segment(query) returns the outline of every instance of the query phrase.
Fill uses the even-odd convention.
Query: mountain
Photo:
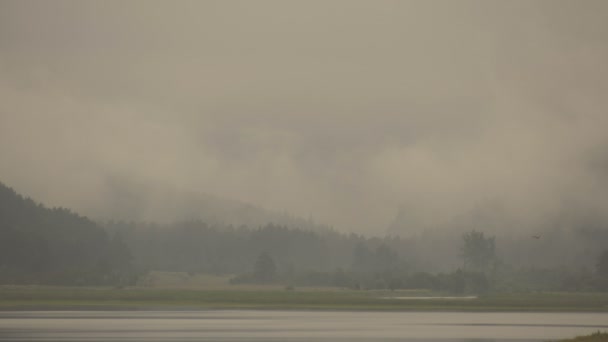
[[[75,285],[120,283],[126,280],[129,267],[130,253],[118,237],[110,238],[104,230],[91,220],[63,208],[48,208],[30,198],[25,198],[9,187],[0,182],[0,284],[60,284]]]

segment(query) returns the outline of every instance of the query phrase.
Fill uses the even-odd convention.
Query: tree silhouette
[[[271,256],[266,253],[261,253],[258,257],[255,263],[254,268],[254,276],[255,280],[265,283],[273,281],[275,277],[276,273],[276,266],[274,261]]]
[[[463,235],[463,245],[461,250],[464,263],[464,269],[484,272],[489,270],[490,266],[494,264],[496,258],[495,253],[495,237],[485,237],[483,232],[478,232],[473,230]]]
[[[601,276],[608,277],[608,250],[604,250],[598,258],[596,266],[597,273]]]

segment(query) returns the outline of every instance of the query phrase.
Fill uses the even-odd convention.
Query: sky
[[[404,213],[413,228],[444,225],[490,204],[519,227],[531,227],[572,208],[601,213],[608,212],[608,1],[360,1],[356,0],[302,1],[0,1],[0,181],[51,206],[64,206],[93,217],[111,215],[112,189],[117,183],[169,187],[177,191],[200,192],[314,219],[344,231],[383,234],[399,212]],[[155,219],[153,210],[140,212],[135,219]]]

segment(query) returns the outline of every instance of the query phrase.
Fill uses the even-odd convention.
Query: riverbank
[[[500,311],[545,312],[608,312],[608,293],[537,293],[497,294],[481,296],[474,298],[429,296],[427,291],[361,291],[337,289],[305,289],[287,290],[278,288],[254,289],[229,288],[212,290],[128,288],[121,289],[113,288],[27,286],[26,286],[2,286],[0,290],[0,310],[117,310],[134,309],[138,310],[205,309],[345,310],[410,311]]]
[[[598,331],[598,332],[588,335],[580,336],[570,339],[568,339],[557,341],[560,342],[608,342],[608,332],[602,332]]]

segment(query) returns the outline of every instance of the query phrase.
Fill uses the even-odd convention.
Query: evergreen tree
[[[260,281],[258,282],[266,283],[270,282],[274,280],[276,275],[276,265],[274,261],[271,256],[266,253],[261,253],[258,257],[255,263],[254,268],[254,276],[255,280]]]

